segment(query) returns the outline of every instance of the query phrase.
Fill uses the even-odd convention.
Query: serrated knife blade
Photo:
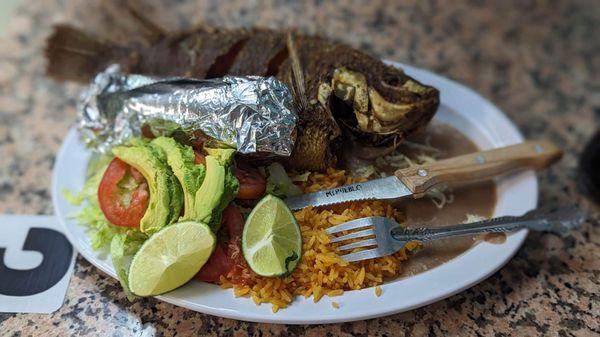
[[[387,177],[338,187],[293,197],[285,198],[285,202],[290,209],[295,210],[310,206],[316,207],[329,205],[352,201],[369,200],[384,200],[397,199],[414,194],[410,189],[395,176]]]

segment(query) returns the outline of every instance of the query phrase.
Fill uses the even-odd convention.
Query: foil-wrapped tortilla
[[[133,74],[123,74],[118,65],[111,65],[104,71],[98,74],[89,86],[83,91],[78,103],[78,127],[83,139],[88,146],[100,152],[108,152],[112,146],[126,142],[129,138],[141,135],[143,126],[149,126],[155,135],[169,135],[176,131],[182,131],[190,135],[197,130],[212,138],[237,149],[241,153],[269,153],[282,156],[289,156],[294,146],[296,124],[298,117],[293,107],[293,97],[289,88],[274,77],[261,77],[257,76],[235,77],[229,76],[222,78],[201,80],[197,79],[177,77],[163,79]]]

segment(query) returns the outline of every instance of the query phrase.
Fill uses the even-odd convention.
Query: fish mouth
[[[403,74],[404,81],[380,81],[377,86],[369,84],[366,77],[362,73],[350,70],[344,67],[339,67],[334,70],[330,83],[321,83],[318,90],[318,99],[320,103],[328,108],[344,128],[350,131],[363,145],[374,146],[381,146],[394,140],[394,143],[398,143],[407,135],[427,124],[434,114],[439,104],[439,93],[435,88],[424,85]]]

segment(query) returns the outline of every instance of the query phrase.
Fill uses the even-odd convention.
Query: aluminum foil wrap
[[[100,152],[108,152],[112,146],[126,142],[129,138],[141,135],[142,126],[148,125],[155,135],[167,135],[180,130],[190,135],[198,129],[208,136],[235,148],[242,153],[270,153],[283,156],[290,156],[293,148],[295,137],[295,128],[298,118],[293,106],[293,97],[289,88],[283,83],[272,77],[245,76],[202,80],[189,78],[153,78],[148,76],[123,74],[118,65],[111,65],[105,71],[98,74],[87,89],[83,91],[78,103],[78,127],[83,139],[88,146]]]

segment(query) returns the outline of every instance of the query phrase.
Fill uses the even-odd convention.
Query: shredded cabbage
[[[413,161],[407,156],[401,153],[397,153],[393,154],[387,155],[383,157],[384,160],[388,165],[398,169],[404,168],[415,165]]]
[[[353,172],[357,177],[365,178],[369,178],[372,176],[377,175],[378,172],[375,166],[371,165],[365,165],[360,167]]]
[[[428,144],[430,142],[426,142],[426,144],[422,144],[405,140],[402,143],[402,145],[415,149],[426,152],[430,152],[435,156],[439,155],[440,151],[440,150]]]
[[[472,223],[481,221],[486,220],[486,218],[482,216],[475,214],[468,213],[467,212],[465,221],[462,222],[466,224],[468,223]]]
[[[69,203],[74,206],[80,206],[84,200],[84,196],[83,193],[74,194],[73,192],[65,187],[64,186],[61,190],[62,195],[65,200]]]
[[[454,200],[454,195],[451,190],[443,186],[438,187],[434,187],[430,189],[426,192],[426,196],[430,198],[430,199],[436,206],[439,209],[443,208],[444,206],[453,202]]]
[[[306,171],[305,173],[296,175],[291,177],[291,180],[294,182],[304,182],[308,181],[308,179],[311,173],[310,171]]]
[[[267,181],[267,187],[266,192],[276,196],[282,198],[299,195],[303,193],[300,187],[296,186],[287,174],[285,170],[281,164],[277,163],[273,163],[266,168],[268,176]]]
[[[418,156],[417,154],[417,161],[420,163],[431,163],[436,161],[437,160],[433,157],[428,155],[423,154],[419,154]]]
[[[385,171],[391,168],[396,169],[401,169],[426,163],[436,162],[441,151],[427,144],[422,144],[408,141],[404,141],[403,145],[417,151],[411,151],[416,153],[411,155],[410,157],[399,149],[385,156],[376,158],[374,167],[364,166],[364,172],[357,172],[358,176],[365,177],[364,174],[369,174],[378,175],[385,178],[387,175]],[[451,189],[445,187],[431,188],[425,195],[440,209],[453,202],[454,196]]]

